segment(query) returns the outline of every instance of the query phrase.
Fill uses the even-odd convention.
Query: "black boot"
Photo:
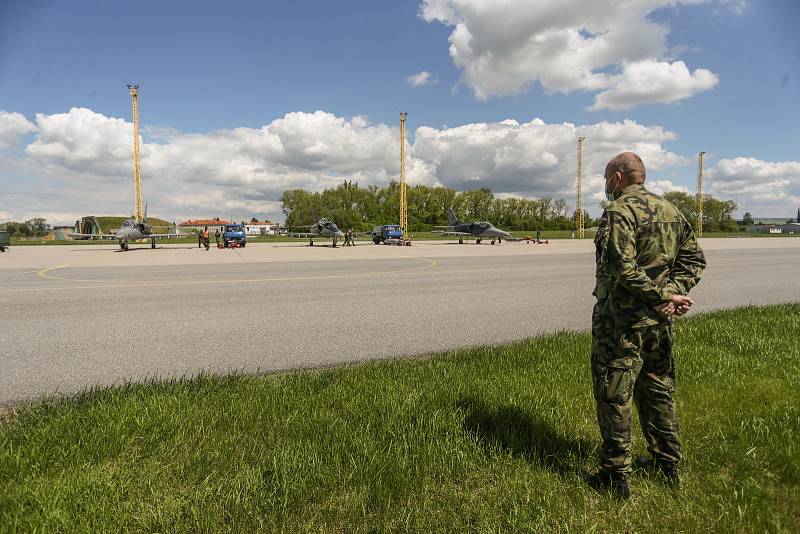
[[[631,495],[630,489],[628,484],[627,477],[615,475],[602,471],[598,472],[588,476],[585,480],[588,485],[594,489],[601,492],[609,492],[619,499],[628,500]]]
[[[680,478],[677,464],[668,462],[664,462],[644,456],[640,456],[636,458],[635,463],[636,467],[647,470],[655,470],[661,474],[669,485],[677,489],[680,485]]]

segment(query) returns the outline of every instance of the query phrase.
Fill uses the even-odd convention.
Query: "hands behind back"
[[[682,316],[688,313],[693,304],[692,299],[687,296],[681,295],[674,295],[670,301],[661,304],[655,307],[656,310],[662,318],[666,318],[674,316]]]

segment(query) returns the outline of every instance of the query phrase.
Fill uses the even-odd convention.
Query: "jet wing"
[[[321,237],[319,233],[301,232],[291,232],[287,234],[288,237],[299,238]]]
[[[70,233],[67,235],[75,239],[116,239],[116,234],[96,234],[74,233]]]
[[[170,238],[191,237],[195,237],[197,234],[185,234],[169,233],[164,234],[148,234],[147,236],[143,236],[143,239],[152,238]]]
[[[472,236],[472,234],[467,232],[458,232],[450,230],[446,230],[442,229],[443,230],[433,230],[431,233],[439,234],[447,236],[454,236],[458,237],[463,236]]]

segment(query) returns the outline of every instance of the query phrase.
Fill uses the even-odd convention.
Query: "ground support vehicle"
[[[403,244],[403,232],[399,225],[393,224],[392,224],[375,227],[370,234],[374,244]]]
[[[246,245],[246,235],[244,226],[240,224],[226,224],[224,229],[223,238],[223,242],[224,248],[245,247]]]

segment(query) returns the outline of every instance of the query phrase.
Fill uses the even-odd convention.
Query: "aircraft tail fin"
[[[458,218],[456,216],[454,212],[452,207],[451,207],[449,208],[448,209],[448,214],[449,222],[451,226],[455,226],[459,224]]]
[[[147,204],[145,204],[145,208],[143,216],[143,221],[141,222],[146,222],[147,220]]]

